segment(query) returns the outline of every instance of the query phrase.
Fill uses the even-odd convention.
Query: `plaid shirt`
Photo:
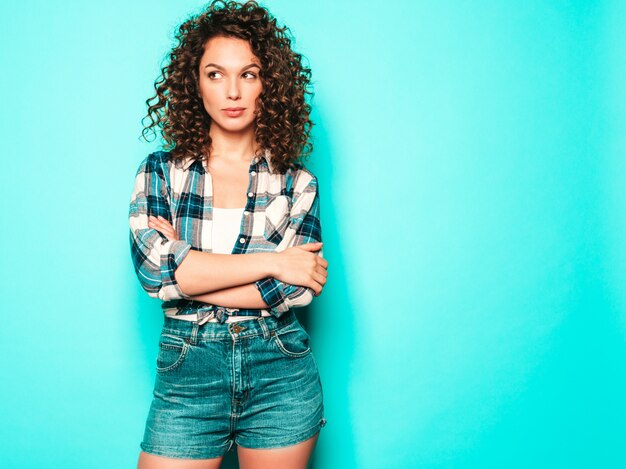
[[[175,164],[167,151],[158,151],[148,155],[141,163],[137,171],[129,209],[130,245],[133,264],[140,283],[149,296],[163,300],[162,307],[166,316],[196,315],[195,323],[203,323],[216,316],[222,324],[228,315],[247,316],[260,316],[263,309],[247,309],[227,308],[198,301],[183,293],[173,274],[190,249],[212,253],[213,188],[211,175],[204,160],[197,161],[190,157]],[[271,174],[271,155],[267,150],[263,156],[252,158],[249,170],[248,199],[242,216],[241,227],[232,254],[279,251],[295,245],[321,241],[320,209],[317,178],[300,163],[283,174]],[[288,284],[271,277],[254,282],[271,314],[278,317],[291,308],[305,306],[312,301],[315,292],[310,288]],[[181,239],[171,241],[158,231],[148,227],[148,215],[161,216],[170,222]],[[324,257],[321,249],[318,254]]]

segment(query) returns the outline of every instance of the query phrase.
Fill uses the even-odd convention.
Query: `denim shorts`
[[[309,336],[298,320],[292,309],[279,317],[261,317],[245,321],[221,324],[212,322],[199,325],[194,322],[165,317],[159,342],[153,398],[147,418],[141,449],[148,453],[176,458],[203,459],[223,456],[235,444],[248,448],[274,448],[296,444],[312,437],[327,423],[324,417],[323,391],[317,364],[310,345]]]

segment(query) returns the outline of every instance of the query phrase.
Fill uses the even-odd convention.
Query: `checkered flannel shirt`
[[[205,160],[199,161],[189,158],[175,164],[167,151],[158,151],[148,155],[140,164],[137,171],[129,209],[130,245],[134,268],[141,285],[149,296],[163,300],[162,307],[167,316],[197,314],[195,322],[202,323],[214,316],[223,324],[229,315],[246,316],[260,316],[263,309],[247,309],[229,308],[198,301],[183,293],[173,274],[190,249],[211,253],[212,249],[213,190],[211,174],[207,169]],[[271,174],[271,154],[267,150],[263,156],[253,157],[249,169],[249,186],[240,229],[232,254],[279,251],[296,245],[321,241],[320,206],[317,178],[300,163],[283,174]],[[269,307],[270,314],[278,317],[291,308],[305,306],[312,301],[315,292],[310,288],[288,284],[269,276],[253,283]],[[169,240],[157,230],[148,227],[148,215],[161,216],[170,222],[179,235],[180,240]],[[322,249],[317,253],[323,257]]]

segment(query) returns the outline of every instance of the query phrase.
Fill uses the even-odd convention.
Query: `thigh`
[[[228,342],[218,341],[200,341],[195,344],[190,343],[186,337],[162,332],[160,338],[153,398],[147,418],[143,440],[140,446],[143,451],[158,456],[185,459],[208,459],[223,456],[233,444],[230,407],[231,396],[228,368],[230,348]]]
[[[208,459],[191,459],[171,458],[163,456],[159,456],[141,451],[136,469],[219,469],[224,457],[220,457]]]
[[[271,449],[254,449],[238,446],[237,450],[240,467],[240,469],[306,469],[310,458],[319,436],[319,432],[303,442],[288,446]]]
[[[249,339],[247,345],[248,369],[247,376],[249,380],[248,394],[236,423],[235,443],[241,447],[255,449],[279,448],[298,444],[310,439],[325,425],[323,397],[323,391],[318,369],[308,334],[299,322],[295,322],[278,329],[266,338],[261,335]]]

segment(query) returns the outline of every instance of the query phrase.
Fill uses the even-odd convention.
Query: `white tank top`
[[[212,240],[212,253],[231,254],[240,231],[240,227],[242,215],[245,208],[221,208],[213,207]]]

